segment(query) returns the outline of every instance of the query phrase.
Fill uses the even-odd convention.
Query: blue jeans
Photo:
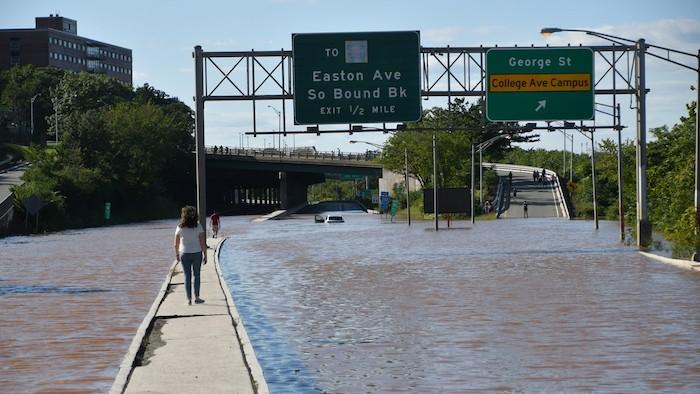
[[[200,285],[200,271],[202,259],[202,255],[201,251],[196,253],[185,253],[181,255],[181,263],[185,277],[185,282],[187,298],[188,300],[192,300],[192,277],[194,274],[194,289],[195,297],[199,299]]]

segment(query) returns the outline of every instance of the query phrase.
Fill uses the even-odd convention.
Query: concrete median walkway
[[[184,275],[179,264],[174,267],[132,344],[112,388],[111,393],[262,393],[268,392],[261,370],[238,315],[227,287],[221,275],[216,256],[220,240],[208,239],[208,264],[202,267],[201,288],[200,297],[206,301],[202,304],[185,305]]]

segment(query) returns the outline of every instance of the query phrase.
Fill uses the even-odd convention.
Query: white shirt
[[[176,236],[180,237],[179,252],[180,254],[189,253],[201,253],[201,249],[199,239],[199,234],[205,233],[200,223],[197,226],[192,228],[186,227],[181,228],[179,224],[176,229]]]

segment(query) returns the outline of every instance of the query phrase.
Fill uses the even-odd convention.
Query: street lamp
[[[352,144],[359,143],[363,143],[371,146],[376,147],[380,149],[384,149],[382,145],[366,141],[356,140],[351,140],[348,142]]]
[[[648,219],[646,186],[646,97],[645,74],[645,54],[696,72],[696,89],[697,95],[696,102],[700,104],[700,50],[695,54],[664,47],[648,44],[642,38],[636,41],[613,35],[582,29],[566,29],[552,27],[541,29],[541,34],[546,36],[560,32],[579,32],[594,36],[624,46],[635,45],[637,53],[635,66],[637,89],[637,155],[636,159],[637,185],[637,238],[638,246],[647,246],[651,239],[651,227]],[[694,193],[695,215],[695,232],[697,236],[700,230],[700,113],[696,108],[695,163],[695,188]],[[670,59],[670,53],[694,58],[699,63],[697,68],[692,67]],[[700,251],[697,247],[692,260],[700,261]],[[647,49],[664,51],[666,56],[647,51]]]
[[[278,148],[281,152],[281,112],[276,108],[270,105],[267,105],[268,108],[270,108],[277,114],[278,118]],[[274,147],[274,137],[273,139],[273,149]]]

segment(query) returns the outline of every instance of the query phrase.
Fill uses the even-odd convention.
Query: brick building
[[[118,80],[128,86],[132,86],[132,50],[79,36],[77,32],[77,21],[57,15],[35,18],[36,23],[34,29],[0,29],[0,69],[7,69],[15,65],[32,64],[39,67],[55,67],[77,72],[82,71],[92,72],[105,74]]]

